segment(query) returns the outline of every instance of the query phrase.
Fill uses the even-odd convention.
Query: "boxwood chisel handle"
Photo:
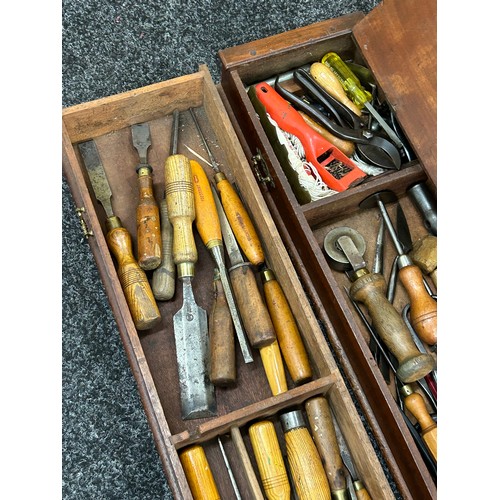
[[[204,450],[201,445],[193,445],[184,449],[179,453],[179,457],[192,493],[194,500],[220,500],[220,495],[212,472]]]
[[[248,430],[253,451],[267,500],[290,500],[291,489],[287,474],[285,463],[281,451],[274,424],[269,419],[254,423],[250,426]]]
[[[293,410],[279,415],[284,433],[287,454],[292,476],[297,493],[301,500],[331,500],[331,495],[328,480],[322,464],[320,456],[304,420],[301,410]]]

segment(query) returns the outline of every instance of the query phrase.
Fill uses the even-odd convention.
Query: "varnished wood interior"
[[[327,394],[364,480],[376,498],[392,498],[391,490],[310,305],[264,201],[207,69],[204,65],[198,73],[63,110],[63,167],[77,205],[84,206],[86,222],[94,234],[89,241],[115,316],[122,339],[172,492],[176,498],[190,498],[189,488],[175,449],[193,442],[203,442],[223,498],[232,498],[232,488],[216,444],[215,436],[228,431],[232,425],[244,425],[251,419],[272,415],[289,405],[296,405],[318,392]],[[131,143],[130,124],[148,122],[150,126],[152,143],[147,155],[153,170],[155,198],[160,201],[164,194],[163,166],[170,147],[171,115],[175,108],[181,111],[178,152],[193,157],[184,145],[188,145],[203,157],[208,158],[187,109],[194,106],[213,153],[227,177],[235,182],[260,234],[269,266],[274,270],[294,313],[314,370],[314,381],[277,398],[272,398],[258,353],[254,352],[255,363],[245,364],[237,346],[238,381],[236,386],[216,390],[218,416],[214,418],[183,421],[180,416],[180,404],[172,316],[182,305],[182,289],[178,283],[172,301],[158,303],[162,317],[161,325],[139,334],[133,324],[116,273],[114,263],[105,241],[105,212],[95,197],[77,147],[78,142],[95,139],[113,194],[113,209],[136,242],[135,213],[138,197],[136,174],[137,154]],[[214,262],[194,229],[198,255],[193,286],[196,302],[209,313],[211,307]],[[243,489],[247,488],[243,473],[235,465],[234,470]],[[200,161],[211,179],[212,169]],[[288,375],[289,389],[294,387]]]

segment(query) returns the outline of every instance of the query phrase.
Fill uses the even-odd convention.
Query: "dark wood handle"
[[[118,276],[120,281],[135,325],[138,330],[145,330],[151,328],[159,322],[160,318],[160,313],[146,275],[138,264],[133,255],[132,246],[132,242],[130,234],[124,227],[114,227],[107,234],[107,241],[110,248],[117,261],[118,267]]]
[[[235,351],[234,330],[233,323],[220,278],[220,276],[213,281],[214,294],[214,298],[212,310],[209,320],[210,365],[210,379],[213,384],[217,386],[226,386],[232,384],[236,381],[236,372]]]
[[[386,283],[382,275],[369,273],[359,278],[351,285],[350,294],[353,299],[364,304],[368,309],[374,327],[387,347],[397,359],[399,363],[396,375],[405,383],[412,382],[422,378],[435,368],[435,359],[429,354],[423,354],[418,351],[402,318],[395,308],[388,300],[385,295]]]
[[[141,268],[145,270],[152,270],[156,268],[160,265],[162,256],[162,243],[161,234],[160,217],[158,205],[154,197],[152,175],[149,169],[140,169],[138,177],[139,191],[139,203],[136,211],[138,262]]]

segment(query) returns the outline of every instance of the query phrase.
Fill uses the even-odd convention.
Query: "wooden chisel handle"
[[[220,278],[219,272],[216,271],[213,283],[214,291],[214,298],[212,310],[209,320],[210,365],[210,379],[213,384],[217,386],[227,386],[236,382],[236,368],[235,353],[234,330],[233,323]]]
[[[187,478],[194,500],[220,500],[220,495],[204,450],[201,445],[194,445],[182,450],[179,454],[180,460]]]
[[[420,353],[412,340],[411,335],[402,318],[395,308],[387,299],[385,295],[386,283],[382,275],[368,273],[357,279],[350,287],[350,294],[353,299],[364,304],[368,309],[374,327],[388,348],[398,360],[399,366],[397,370],[397,377],[405,383],[413,382],[424,377],[435,368],[435,359],[429,354]]]
[[[309,362],[309,358],[293,315],[283,291],[272,270],[266,268],[261,273],[263,281],[263,288],[268,310],[275,330],[281,352],[291,377],[295,384],[299,385],[308,381],[312,378],[312,370]]]
[[[118,267],[118,276],[121,284],[135,325],[138,330],[146,330],[157,324],[160,320],[160,313],[146,275],[143,269],[140,267],[133,254],[131,236],[127,229],[123,227],[119,218],[114,216],[107,219],[107,242],[117,261]]]
[[[283,427],[288,459],[296,491],[301,500],[331,500],[331,495],[328,480],[317,449],[307,428],[300,410],[296,410],[281,415],[280,419]]]
[[[347,487],[344,466],[336,436],[335,429],[332,419],[328,402],[324,396],[317,396],[309,399],[305,403],[305,408],[314,443],[315,443],[323,463],[323,464],[334,500],[347,500]]]
[[[185,155],[176,154],[168,157],[165,163],[165,194],[169,219],[173,227],[173,259],[177,267],[178,277],[194,276],[194,265],[198,259],[198,255],[193,235],[192,224],[195,218],[195,209],[191,168],[189,160]]]
[[[399,269],[398,275],[402,282],[409,297],[410,307],[410,321],[416,333],[421,340],[431,346],[437,343],[437,303],[427,292],[423,283],[423,278],[422,273],[418,266],[414,265],[409,265]]]
[[[286,500],[290,499],[291,489],[287,474],[286,468],[279,444],[274,424],[271,421],[265,420],[252,424],[249,428],[249,435],[253,451],[267,500]]]
[[[217,188],[221,196],[221,202],[230,225],[237,240],[242,250],[250,262],[257,267],[265,262],[264,252],[255,228],[249,215],[240,198],[233,187],[222,172],[215,173],[215,180]]]
[[[168,216],[168,210],[166,200],[162,199],[159,206],[160,212],[162,247],[162,260],[159,266],[154,270],[152,278],[152,288],[154,295],[157,300],[170,300],[173,296],[175,292],[175,266],[172,253],[173,239],[173,229]]]
[[[286,392],[288,390],[286,378],[283,361],[278,341],[274,341],[273,343],[267,346],[260,348],[260,352],[261,358],[267,379],[273,396]]]
[[[139,201],[136,212],[138,258],[138,262],[141,268],[145,270],[152,270],[156,268],[160,265],[162,257],[162,244],[160,224],[160,217],[158,205],[154,197],[153,186],[152,171],[150,167],[138,167]]]

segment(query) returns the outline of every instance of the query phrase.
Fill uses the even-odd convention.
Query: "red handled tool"
[[[267,112],[282,130],[294,135],[299,139],[303,146],[307,161],[314,165],[322,179],[331,189],[340,192],[363,181],[366,175],[356,164],[337,148],[309,126],[295,108],[278,94],[269,84],[264,82],[255,86],[257,97],[264,106]]]

